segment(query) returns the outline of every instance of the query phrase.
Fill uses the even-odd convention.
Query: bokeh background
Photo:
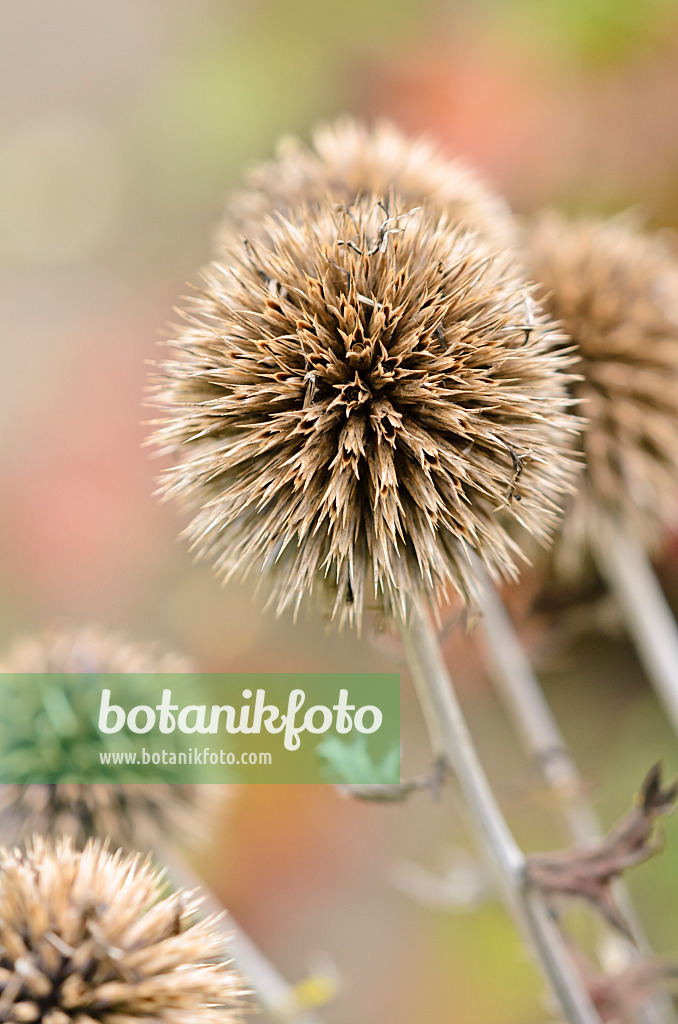
[[[335,635],[317,615],[275,621],[250,583],[220,587],[207,567],[195,567],[178,535],[179,521],[152,497],[156,467],[142,446],[145,375],[177,301],[210,253],[210,231],[243,165],[270,154],[276,138],[344,112],[392,118],[408,129],[426,131],[479,167],[523,214],[543,205],[608,212],[635,205],[654,227],[678,224],[678,8],[672,0],[456,0],[346,0],[341,4],[294,0],[0,0],[0,641],[50,625],[97,621],[142,639],[163,639],[210,670],[393,670],[400,653],[389,637]],[[436,803],[423,794],[396,808],[353,804],[324,787],[248,787],[234,793],[199,863],[217,890],[266,952],[296,981],[317,970],[341,974],[339,997],[323,1011],[328,1024],[459,1020],[467,1024],[538,1024],[546,1019],[538,980],[503,912],[490,901],[471,909],[477,886],[463,827],[449,792]],[[608,603],[538,615],[529,612],[534,586],[531,574],[508,598],[606,823],[623,813],[650,763],[660,756],[678,770],[678,751]],[[516,747],[469,640],[451,632],[445,646],[491,777],[525,849],[552,848],[563,841],[554,810]],[[629,879],[654,945],[660,953],[678,953],[678,828],[668,822],[666,851]],[[423,734],[403,667],[404,769],[418,771],[428,763]],[[670,537],[659,571],[670,598],[678,598],[678,557]]]

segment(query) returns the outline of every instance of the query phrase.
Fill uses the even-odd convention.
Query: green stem
[[[611,523],[600,539],[596,554],[599,567],[618,599],[625,617],[628,631],[635,645],[639,657],[675,731],[678,736],[678,627],[646,554],[635,537],[619,525]]]
[[[528,755],[539,767],[544,781],[559,800],[570,837],[576,843],[585,845],[602,836],[601,824],[593,807],[586,797],[584,784],[575,761],[525,652],[502,600],[480,563],[476,561],[480,607],[482,614],[480,629],[486,654],[499,695]],[[614,968],[654,955],[626,888],[620,880],[615,887],[615,896],[635,939],[635,946],[622,936],[605,929],[601,946],[601,959],[604,967]],[[677,1018],[671,997],[657,994],[636,1015],[637,1020],[646,1024],[675,1024]]]
[[[514,839],[497,803],[477,754],[440,651],[435,634],[421,605],[412,602],[407,621],[398,622],[403,644],[435,754],[445,759],[455,775],[480,848],[491,866],[504,902],[527,938],[569,1024],[600,1024],[600,1019],[573,964],[564,942],[541,896],[526,884],[526,859]]]

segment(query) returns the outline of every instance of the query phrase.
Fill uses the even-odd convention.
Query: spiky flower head
[[[4,655],[0,656],[0,672],[23,673],[101,673],[190,672],[193,666],[189,658],[168,650],[162,644],[137,642],[97,626],[45,630],[41,633],[18,638]]]
[[[215,920],[194,918],[202,899],[194,893],[177,893],[164,897],[162,877],[136,855],[111,854],[95,841],[80,853],[65,839],[53,847],[38,837],[26,852],[0,850],[0,1019],[11,1024],[71,1024],[131,1024],[154,1021],[169,1024],[233,1024],[238,1020],[243,991],[240,976],[223,959],[223,938],[215,926]]]
[[[51,836],[70,835],[78,847],[82,847],[90,836],[108,837],[114,845],[127,849],[139,848],[149,850],[155,847],[160,838],[173,839],[181,845],[199,843],[209,831],[208,825],[216,815],[217,786],[178,784],[124,784],[102,783],[89,784],[63,783],[47,784],[0,784],[0,822],[3,838],[19,843],[35,833]]]
[[[558,350],[558,336],[532,304],[527,287],[509,258],[428,208],[411,209],[393,194],[387,208],[374,194],[341,211],[334,204],[264,219],[259,242],[231,244],[225,265],[211,264],[202,290],[186,317],[188,323],[173,342],[177,355],[159,367],[156,401],[166,412],[153,441],[176,459],[164,478],[163,494],[181,499],[195,515],[187,531],[199,555],[211,559],[225,577],[255,569],[272,574],[278,608],[295,607],[323,576],[330,583],[335,617],[359,621],[367,597],[374,593],[386,609],[405,614],[408,596],[440,599],[450,583],[467,599],[474,585],[468,553],[474,550],[494,575],[513,575],[519,549],[508,528],[515,521],[542,538],[548,535],[558,500],[570,481],[571,463],[565,446],[574,421],[567,414],[565,355]]]
[[[613,516],[650,548],[660,540],[667,526],[676,523],[678,507],[678,265],[665,238],[640,233],[628,216],[607,221],[584,219],[570,222],[554,213],[542,214],[527,231],[526,250],[529,272],[538,284],[538,295],[548,313],[560,322],[577,347],[578,362],[575,368],[582,379],[573,383],[572,390],[588,423],[582,438],[586,474],[566,516],[557,558],[564,568],[576,568],[587,551],[589,542]]]
[[[68,674],[187,672],[191,667],[189,660],[157,645],[135,643],[94,626],[74,630],[48,631],[40,635],[18,639],[0,659],[0,693],[4,712],[0,720],[0,748],[13,765],[22,764],[26,783],[0,785],[0,821],[4,839],[15,843],[35,832],[48,835],[69,834],[80,847],[91,836],[110,837],[116,846],[128,848],[152,848],[159,836],[175,836],[197,842],[206,833],[223,786],[179,784],[121,784],[31,783],[30,779],[48,777],[62,746],[100,744],[101,736],[95,725],[100,693],[96,687],[83,686],[79,679],[71,681]],[[24,674],[54,674],[54,681],[35,679],[27,686]],[[137,682],[130,680],[128,697],[138,697]],[[38,733],[42,742],[34,742]]]
[[[255,165],[246,176],[244,187],[228,203],[222,233],[225,243],[239,234],[258,239],[265,215],[277,212],[288,214],[303,205],[319,209],[328,201],[349,206],[360,198],[374,194],[384,198],[392,191],[398,194],[406,208],[425,203],[434,212],[447,215],[451,223],[476,231],[501,248],[515,242],[514,220],[507,203],[461,160],[447,158],[436,144],[424,137],[410,138],[393,124],[382,120],[372,127],[347,116],[314,130],[310,146],[291,136],[280,141],[275,159]]]

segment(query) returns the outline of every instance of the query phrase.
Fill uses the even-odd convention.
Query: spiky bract
[[[564,520],[562,542],[557,546],[558,560],[565,569],[576,569],[594,537],[613,516],[634,533],[648,549],[654,547],[678,515],[678,266],[666,239],[641,233],[628,217],[605,221],[583,219],[571,222],[553,213],[541,215],[526,233],[527,262],[545,309],[559,322],[578,347],[577,373],[583,378],[573,384],[573,392],[588,423],[582,439],[587,472]]]
[[[441,597],[449,582],[467,599],[474,586],[468,551],[475,551],[493,575],[513,575],[518,547],[507,528],[515,520],[540,537],[548,536],[558,500],[570,481],[572,466],[566,447],[575,422],[566,412],[566,357],[558,348],[558,336],[532,305],[527,287],[510,260],[427,209],[411,210],[394,196],[387,215],[375,194],[356,203],[351,211],[303,209],[293,218],[266,218],[258,244],[232,243],[224,266],[213,264],[206,273],[204,286],[173,346],[179,351],[159,367],[156,402],[167,411],[153,440],[177,461],[164,478],[163,494],[181,499],[195,515],[187,531],[199,555],[213,560],[225,576],[253,569],[273,573],[278,608],[295,607],[320,577],[326,577],[332,589],[336,617],[359,620],[367,597],[374,591],[386,607],[405,613],[408,596]]]
[[[234,195],[228,204],[222,231],[224,242],[239,234],[258,239],[265,215],[279,211],[288,215],[301,206],[320,208],[328,201],[350,206],[360,198],[374,194],[386,201],[391,192],[397,193],[407,208],[423,203],[438,214],[445,214],[454,225],[477,231],[498,247],[510,246],[515,240],[514,220],[507,203],[486,185],[477,174],[460,160],[446,158],[436,144],[425,138],[410,138],[389,122],[382,121],[371,127],[345,116],[334,123],[323,125],[314,131],[310,147],[293,137],[281,141],[275,159],[255,165],[246,177],[245,187]]]
[[[154,1021],[169,1024],[231,1024],[241,1018],[242,982],[235,970],[223,961],[223,938],[212,919],[194,919],[202,898],[181,892],[164,897],[162,878],[137,856],[124,857],[120,851],[113,855],[96,843],[89,843],[84,852],[76,852],[67,839],[53,847],[38,838],[26,852],[0,850],[0,1019],[11,1024],[72,1024],[131,1024]]]
[[[17,842],[36,832],[49,835],[69,834],[80,847],[91,836],[107,837],[124,848],[151,848],[162,835],[197,841],[204,836],[224,787],[186,784],[119,784],[33,783],[29,780],[53,777],[62,746],[86,750],[93,744],[98,750],[103,738],[95,726],[101,690],[69,674],[121,673],[117,683],[120,694],[134,704],[139,698],[138,683],[132,678],[127,682],[127,673],[189,672],[190,661],[157,645],[134,643],[95,627],[53,631],[17,640],[0,659],[0,689],[4,711],[0,721],[0,746],[6,766],[11,765],[15,778],[23,776],[27,783],[0,785],[0,821],[5,841]]]

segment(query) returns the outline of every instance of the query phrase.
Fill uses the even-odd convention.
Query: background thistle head
[[[152,848],[161,835],[199,842],[205,836],[225,787],[187,784],[116,784],[36,783],[29,780],[49,778],[61,762],[61,747],[98,748],[102,738],[96,724],[101,687],[83,685],[82,680],[70,678],[70,674],[120,673],[116,682],[133,704],[139,700],[138,682],[133,678],[127,681],[126,673],[187,672],[191,666],[189,660],[156,644],[135,643],[97,627],[55,631],[18,639],[0,659],[0,681],[4,711],[0,725],[0,741],[5,767],[27,782],[0,785],[0,824],[4,841],[16,842],[35,833],[71,836],[79,847],[91,836],[105,837],[123,848]],[[24,674],[35,674],[29,683]]]
[[[46,630],[37,634],[18,637],[0,657],[0,672],[13,673],[103,673],[188,672],[194,669],[190,659],[166,648],[160,643],[138,642],[98,626]]]
[[[279,144],[275,159],[255,164],[245,177],[244,187],[229,200],[219,239],[225,244],[242,234],[258,238],[264,216],[278,211],[287,215],[302,206],[321,207],[329,201],[349,206],[361,198],[370,195],[387,196],[393,189],[407,208],[423,203],[458,226],[476,231],[501,248],[515,241],[514,219],[507,203],[483,181],[479,175],[461,160],[447,158],[435,143],[425,138],[410,138],[392,123],[382,121],[371,127],[350,117],[343,117],[314,130],[310,146],[293,137],[284,138]]]
[[[69,840],[60,840],[54,847],[37,837],[26,852],[0,850],[0,1019],[16,1024],[37,1021],[52,1024],[87,1021],[105,1024],[153,1020],[175,1024],[231,1024],[240,1019],[243,986],[239,975],[223,958],[223,938],[212,919],[198,920],[195,916],[202,898],[181,892],[164,897],[162,877],[136,855],[113,854],[96,842],[89,843],[83,853],[75,850]]]
[[[572,392],[587,423],[581,440],[587,470],[565,518],[557,560],[567,567],[577,565],[590,540],[611,516],[636,535],[647,548],[655,547],[669,526],[675,523],[678,510],[678,310],[676,300],[678,265],[665,237],[642,234],[628,217],[607,221],[582,219],[570,222],[555,213],[541,215],[526,231],[526,250],[529,273],[538,284],[538,295],[548,313],[559,321],[576,346],[578,380],[572,383]]]
[[[278,610],[295,606],[324,577],[332,590],[335,617],[359,621],[366,600],[373,592],[386,608],[404,613],[408,595],[441,600],[449,583],[468,600],[474,585],[467,550],[475,551],[493,575],[514,575],[519,548],[508,527],[517,522],[538,537],[547,537],[572,474],[567,435],[577,427],[567,410],[567,357],[559,349],[559,335],[536,308],[513,260],[428,207],[413,209],[394,195],[365,197],[346,210],[329,203],[263,219],[257,242],[232,242],[226,265],[212,264],[173,344],[178,356],[160,364],[155,401],[165,411],[153,441],[175,460],[161,484],[164,495],[179,498],[194,516],[186,531],[199,555],[209,558],[226,577],[258,568],[272,576]]]

